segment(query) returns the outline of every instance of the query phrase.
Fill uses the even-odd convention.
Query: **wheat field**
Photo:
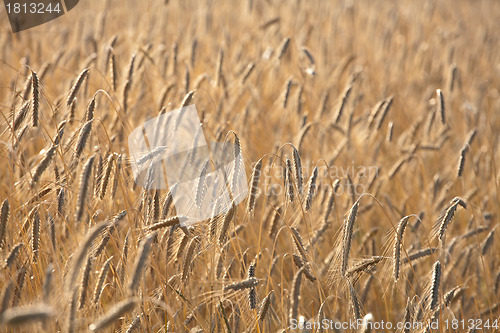
[[[104,1],[88,0],[54,21],[13,35],[4,12],[0,12],[0,331],[12,332],[360,332],[500,332],[500,248],[498,242],[500,163],[500,3],[496,1],[313,1],[249,0],[240,2],[208,1]],[[170,189],[145,189],[135,182],[127,138],[133,130],[150,119],[186,105],[196,105],[206,142],[231,142],[240,150],[249,191],[246,200],[189,227],[180,223]]]

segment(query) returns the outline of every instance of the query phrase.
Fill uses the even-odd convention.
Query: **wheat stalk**
[[[273,294],[273,290],[271,290],[262,301],[259,309],[258,318],[260,321],[264,321],[266,317],[271,303],[271,299]]]
[[[18,129],[26,117],[26,115],[27,115],[31,105],[29,101],[26,101],[21,107],[18,112],[14,119],[13,126],[12,126],[14,133]]]
[[[65,195],[65,191],[63,187],[61,187],[58,192],[57,197],[57,212],[62,219],[64,211]]]
[[[83,151],[84,150],[89,137],[92,126],[92,120],[89,120],[82,126],[78,136],[77,145],[76,143],[74,157],[75,161],[79,159]]]
[[[105,280],[109,270],[110,269],[111,261],[114,257],[112,256],[106,260],[101,269],[98,276],[96,285],[95,285],[93,297],[92,302],[94,304],[98,304],[102,294]]]
[[[226,235],[230,224],[234,217],[236,209],[236,207],[232,201],[230,208],[227,211],[224,216],[222,225],[219,236],[219,244],[223,244]]]
[[[348,216],[344,223],[342,243],[341,271],[343,276],[346,275],[349,257],[349,253],[351,248],[352,237],[353,227],[356,217],[359,205],[357,201],[352,207],[349,212]]]
[[[138,329],[139,329],[141,322],[141,314],[140,314],[136,316],[132,321],[125,332],[126,333],[130,333]]]
[[[7,268],[10,267],[17,258],[20,252],[24,245],[23,243],[19,243],[15,245],[14,245],[11,250],[8,254],[4,261],[4,263],[3,268]]]
[[[376,126],[376,130],[379,130],[381,127],[392,105],[393,101],[393,96],[391,96],[387,98],[383,106],[382,111]]]
[[[494,237],[495,229],[493,229],[487,236],[481,246],[481,253],[484,257],[485,256],[487,252],[491,247],[493,243],[494,239]]]
[[[300,268],[295,274],[292,283],[292,287],[290,301],[290,307],[289,320],[296,319],[297,319],[298,315],[298,309],[300,301],[300,290],[302,278],[302,274],[304,270],[304,268]]]
[[[31,71],[32,75],[31,77],[32,79],[33,94],[32,99],[32,127],[37,127],[39,122],[39,110],[40,100],[39,102],[40,94],[40,85],[38,75],[33,71]]]
[[[292,79],[290,78],[287,82],[283,99],[283,108],[286,109],[288,102],[290,91],[292,83]]]
[[[7,226],[8,221],[9,219],[10,211],[10,207],[8,199],[5,199],[2,203],[0,210],[0,248],[3,248],[5,241]]]
[[[278,60],[282,60],[285,54],[288,49],[290,42],[290,38],[286,37],[282,42],[279,48],[278,55]]]
[[[89,230],[78,248],[74,253],[71,266],[66,277],[65,286],[66,284],[66,291],[70,292],[73,287],[77,277],[78,273],[87,253],[91,247],[93,242],[98,235],[108,227],[109,222],[105,221],[96,225],[91,229]]]
[[[56,150],[58,146],[56,145],[52,145],[51,147],[46,153],[44,157],[37,166],[31,180],[31,187],[34,187],[35,185],[38,181],[45,170],[47,169],[51,162],[56,152]]]
[[[196,247],[200,241],[200,237],[196,236],[190,240],[188,247],[188,249],[184,258],[183,269],[182,276],[182,280],[186,281],[192,262],[194,253]]]
[[[112,85],[111,83],[112,90],[116,92],[117,88],[117,79],[116,66],[116,62],[114,53],[111,52],[109,59],[109,71]]]
[[[137,288],[139,282],[143,272],[144,271],[151,247],[153,241],[156,236],[156,232],[151,234],[147,235],[145,239],[141,243],[141,245],[135,259],[132,270],[132,274],[127,287],[129,293],[133,294]]]
[[[89,72],[89,68],[85,68],[78,76],[70,90],[66,103],[67,106],[70,106],[71,104],[75,99],[76,95],[78,92],[83,82],[87,76]]]
[[[352,90],[352,86],[347,86],[344,91],[342,97],[341,103],[339,105],[338,109],[334,118],[334,123],[338,123],[343,113],[345,106],[350,95]]]
[[[318,170],[317,165],[313,170],[313,171],[309,180],[309,184],[305,202],[304,205],[304,209],[305,211],[309,211],[311,207],[313,198],[316,192],[316,183],[318,175]]]
[[[12,293],[13,295],[14,282],[11,278],[3,287],[2,292],[0,298],[1,302],[0,303],[0,319],[3,312],[8,309],[9,305],[11,301]]]
[[[297,185],[297,188],[300,195],[302,192],[303,181],[302,172],[302,166],[301,159],[299,155],[299,153],[295,147],[293,147],[293,153],[292,157]]]
[[[361,318],[361,303],[360,303],[358,295],[353,285],[350,280],[347,280],[348,285],[349,289],[350,299],[351,297],[351,304],[353,312],[354,319],[357,320]]]
[[[93,258],[94,257],[90,255],[87,257],[87,261],[82,274],[82,279],[80,284],[78,302],[78,309],[80,310],[84,308],[87,297],[87,293],[89,285],[90,273],[92,269]]]
[[[439,227],[438,234],[438,238],[441,242],[442,240],[445,232],[449,224],[452,220],[453,218],[458,205],[460,205],[464,208],[466,208],[466,206],[465,202],[461,199],[457,197],[456,196],[451,202],[450,206],[440,218],[438,221]]]
[[[255,165],[252,173],[251,182],[250,180],[251,185],[250,192],[248,200],[247,209],[247,211],[251,213],[254,210],[255,206],[257,191],[260,178],[261,171],[262,165],[262,157]]]
[[[85,203],[88,190],[89,190],[89,185],[92,168],[95,156],[91,156],[87,161],[83,167],[83,169],[80,180],[79,185],[79,189],[76,208],[77,207],[75,215],[75,221],[80,222],[83,216]]]
[[[89,331],[95,331],[100,330],[105,328],[117,320],[126,313],[132,311],[135,307],[138,302],[138,300],[134,298],[129,298],[125,300],[114,305],[111,309],[89,326]]]
[[[49,305],[45,304],[39,304],[35,305],[21,307],[16,307],[8,309],[2,314],[1,320],[3,324],[10,325],[18,325],[27,323],[31,322],[42,321],[49,319],[55,315],[53,308]]]
[[[37,209],[34,214],[32,222],[32,238],[31,236],[32,243],[33,261],[36,262],[39,254],[38,254],[40,247],[40,219],[39,214]]]
[[[406,228],[410,216],[404,216],[399,222],[396,231],[394,244],[393,259],[393,272],[394,280],[397,281],[399,277],[401,258],[400,258],[402,242],[404,236],[404,232]]]
[[[433,270],[431,284],[431,292],[430,299],[431,297],[430,309],[433,310],[437,307],[439,300],[439,292],[441,277],[441,265],[440,261],[436,261],[433,267]]]
[[[286,160],[284,178],[284,185],[286,186],[287,190],[287,196],[290,203],[294,202],[294,187],[291,175],[292,173],[292,168],[291,161],[287,158]]]
[[[237,291],[256,287],[258,285],[259,281],[259,280],[253,277],[239,282],[237,282],[230,284],[224,286],[224,291],[233,290],[233,291]]]

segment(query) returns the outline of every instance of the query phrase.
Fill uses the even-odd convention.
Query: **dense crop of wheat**
[[[302,323],[308,332],[368,332],[368,323],[391,322],[397,332],[426,332],[426,327],[396,330],[396,322],[440,322],[431,332],[468,332],[471,318],[485,332],[495,332],[494,323],[500,324],[500,252],[495,232],[500,214],[500,91],[500,3],[496,1],[239,1],[84,1],[63,17],[28,31],[12,34],[3,13],[0,28],[0,323],[2,331],[41,331],[262,332],[293,331],[293,323]],[[248,196],[242,204],[229,204],[224,213],[189,227],[180,224],[170,190],[148,190],[135,183],[126,139],[132,130],[153,117],[195,103],[207,141],[232,141],[241,152],[249,189]],[[316,325],[326,319],[340,324],[359,319],[365,326],[333,328]],[[196,189],[203,196],[203,180]]]

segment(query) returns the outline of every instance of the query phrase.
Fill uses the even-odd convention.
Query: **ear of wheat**
[[[141,246],[133,264],[132,275],[128,284],[127,290],[132,295],[135,291],[145,268],[146,262],[148,258],[149,253],[151,249],[151,246],[156,235],[157,234],[153,233],[147,236],[142,242]]]
[[[393,257],[394,267],[393,271],[394,276],[394,280],[397,281],[399,277],[401,258],[401,248],[405,230],[409,219],[409,216],[405,216],[399,221],[396,232],[394,244],[394,259]]]
[[[83,168],[83,172],[82,172],[80,180],[78,196],[77,201],[77,209],[75,215],[75,221],[80,222],[83,216],[85,207],[86,198],[89,191],[89,184],[94,160],[96,156],[93,156],[88,159]]]
[[[116,304],[105,314],[96,320],[93,324],[89,325],[89,331],[97,331],[107,327],[119,318],[124,314],[133,310],[138,302],[136,298],[130,298]]]
[[[2,322],[7,325],[17,325],[24,324],[28,322],[36,322],[45,320],[50,318],[54,316],[54,311],[52,307],[48,305],[44,304],[35,305],[24,307],[16,307],[8,309],[2,314]]]
[[[254,167],[250,183],[251,185],[249,197],[247,207],[247,211],[252,213],[253,209],[254,211],[257,192],[257,188],[259,183],[262,165],[262,157],[256,164]]]
[[[39,122],[39,118],[40,94],[40,85],[38,76],[33,70],[32,73],[32,85],[33,89],[32,104],[32,125],[33,127],[37,127]]]
[[[352,239],[353,227],[355,222],[358,209],[359,206],[357,202],[351,207],[348,216],[344,223],[342,243],[341,271],[343,276],[346,275]]]
[[[433,267],[432,277],[431,284],[431,291],[430,300],[431,298],[430,309],[432,310],[436,309],[437,306],[439,302],[439,292],[441,277],[441,265],[440,261],[436,261]]]
[[[9,218],[10,212],[10,208],[9,204],[8,199],[5,199],[2,203],[0,210],[0,248],[4,248],[3,247],[5,240],[6,235],[7,225]]]
[[[102,294],[105,280],[111,265],[111,261],[114,257],[109,257],[103,265],[99,273],[95,287],[92,301],[94,304],[98,304]]]
[[[96,225],[91,229],[87,233],[85,237],[81,243],[79,247],[74,254],[72,260],[72,264],[70,269],[66,277],[66,282],[65,280],[66,287],[66,291],[71,291],[74,286],[78,273],[87,253],[91,249],[92,243],[98,235],[108,227],[109,222],[105,221]]]
[[[68,105],[69,107],[74,100],[83,82],[87,76],[89,72],[89,68],[85,68],[79,75],[75,81],[73,85],[70,90],[66,103],[67,107]]]

